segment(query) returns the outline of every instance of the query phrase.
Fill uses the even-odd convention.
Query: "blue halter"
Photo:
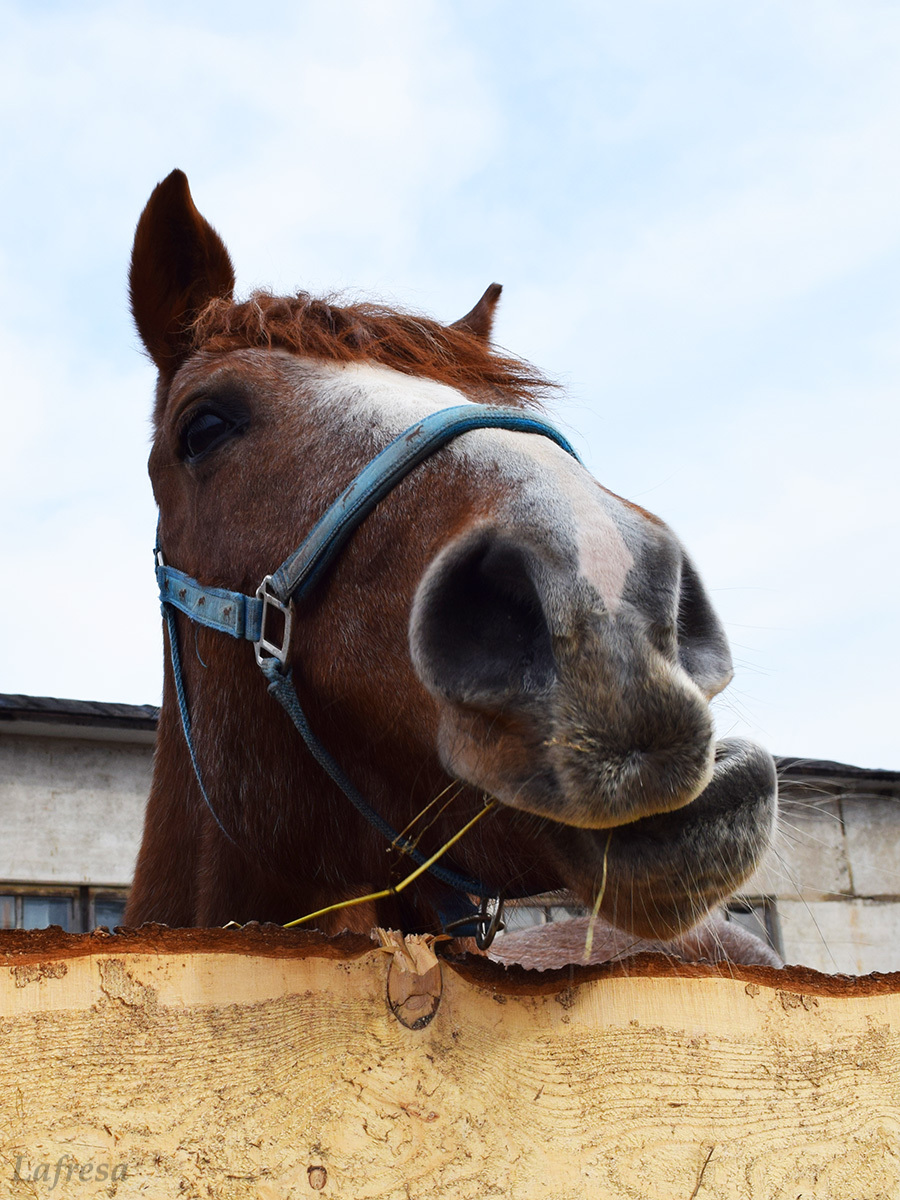
[[[548,422],[513,409],[467,403],[436,412],[405,430],[371,461],[330,506],[298,548],[272,574],[265,577],[254,596],[205,586],[165,563],[158,546],[155,550],[157,579],[168,636],[175,686],[187,747],[202,796],[222,835],[236,844],[218,816],[204,787],[194,745],[181,665],[175,618],[176,608],[196,623],[254,643],[257,661],[268,682],[268,689],[290,716],[311,754],[357,809],[376,830],[420,866],[427,859],[372,808],[313,733],[298,698],[286,660],[291,636],[293,602],[308,593],[366,515],[417,465],[457,436],[477,428],[499,428],[547,436],[577,460],[578,456],[567,440]],[[439,912],[443,927],[459,936],[475,936],[482,948],[486,948],[498,924],[500,891],[457,871],[435,864],[429,872],[455,892]],[[470,902],[470,894],[483,898],[479,909]],[[280,619],[281,629],[277,635],[270,627]]]

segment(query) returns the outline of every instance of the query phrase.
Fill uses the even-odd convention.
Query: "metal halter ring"
[[[484,951],[490,947],[497,932],[506,928],[502,920],[503,901],[500,896],[492,897],[484,896],[478,911],[473,915],[468,915],[444,924],[443,928],[446,935],[467,927],[475,926],[474,936],[478,949]],[[467,932],[458,935],[465,937],[474,935]]]
[[[503,910],[503,901],[501,896],[483,898],[480,911],[475,919],[477,923],[475,935],[476,944],[479,950],[486,951],[492,943],[497,932],[505,928],[502,918]]]

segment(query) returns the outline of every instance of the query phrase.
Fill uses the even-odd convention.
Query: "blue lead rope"
[[[361,522],[390,490],[431,454],[461,434],[479,428],[497,428],[540,434],[554,441],[571,456],[579,458],[567,440],[548,422],[512,409],[469,404],[438,411],[402,432],[361,471],[319,520],[305,540],[259,588],[256,596],[205,586],[163,562],[158,545],[155,551],[156,571],[183,731],[201,794],[219,830],[233,844],[238,845],[220,819],[204,787],[192,735],[174,615],[176,608],[194,622],[255,644],[258,664],[267,680],[269,690],[287,712],[313,757],[372,827],[420,866],[427,860],[414,845],[395,831],[368,803],[313,733],[296,693],[286,661],[291,628],[292,601],[307,593]],[[442,926],[458,936],[476,936],[482,949],[487,947],[497,926],[499,908],[488,926],[486,914],[488,897],[500,902],[500,890],[459,872],[434,863],[428,872],[454,891],[438,909]],[[266,621],[269,607],[280,609],[284,624],[280,644],[267,640]],[[470,902],[470,894],[483,898],[480,909]]]
[[[204,786],[193,740],[189,711],[184,686],[176,624],[172,604],[162,603],[162,613],[165,618],[176,692],[184,735],[197,782],[204,801],[216,824],[225,837],[233,844],[238,844],[222,823],[211,802]]]
[[[422,865],[427,859],[413,844],[399,834],[372,808],[311,730],[294,688],[290,672],[284,673],[276,658],[269,658],[262,664],[262,670],[268,681],[268,689],[287,712],[314,758],[365,819],[394,846],[409,856],[418,865]],[[435,863],[429,870],[436,877],[452,887],[469,894],[485,895],[485,885],[480,881],[446,869]]]

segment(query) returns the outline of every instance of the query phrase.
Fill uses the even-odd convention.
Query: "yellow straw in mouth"
[[[593,943],[594,929],[606,888],[607,876],[608,853],[613,829],[610,829],[604,851],[601,881],[591,914],[588,928],[583,956],[583,963],[589,963]]]
[[[484,807],[432,856],[398,884],[378,892],[334,904],[285,924],[283,928],[292,928],[335,911],[399,894],[403,890],[425,872],[440,858],[498,803],[496,799],[490,799]]]

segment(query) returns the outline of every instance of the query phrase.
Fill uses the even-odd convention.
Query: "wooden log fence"
[[[133,932],[76,936],[54,931],[0,933],[0,1197],[293,1200],[320,1195],[348,1200],[803,1200],[892,1200],[900,1195],[900,976],[832,977],[806,970],[674,964],[654,955],[601,967],[534,973],[470,957],[437,962],[427,943],[290,933],[266,926],[238,931],[147,928]]]

